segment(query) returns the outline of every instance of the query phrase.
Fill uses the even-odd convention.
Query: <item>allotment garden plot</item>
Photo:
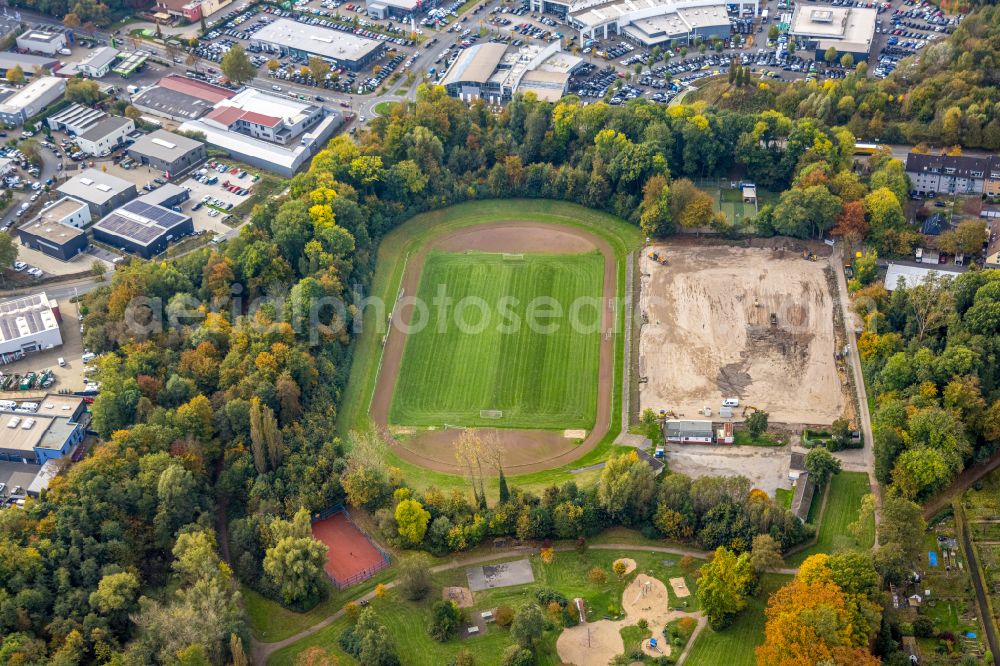
[[[641,261],[643,275],[640,306],[644,320],[640,340],[640,376],[646,378],[640,389],[641,408],[663,409],[688,418],[698,418],[699,411],[708,406],[716,416],[724,398],[740,398],[736,419],[747,404],[768,411],[773,422],[829,424],[844,414],[846,373],[842,364],[835,357],[834,301],[831,290],[832,275],[828,259],[808,260],[799,251],[695,244],[673,245],[650,248],[666,259],[666,266],[644,255]]]
[[[416,426],[493,426],[526,428],[591,429],[594,423],[601,323],[602,256],[596,252],[572,255],[434,252],[427,257],[416,298],[430,310],[422,327],[419,313],[412,318],[390,414],[391,423]]]

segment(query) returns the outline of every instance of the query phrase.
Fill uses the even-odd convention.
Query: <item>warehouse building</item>
[[[181,122],[199,118],[212,110],[216,104],[235,95],[234,91],[204,82],[176,75],[170,75],[160,79],[157,84],[132,96],[131,103],[142,111]]]
[[[0,76],[6,77],[9,71],[19,67],[26,78],[34,76],[36,69],[43,70],[54,71],[59,67],[60,63],[58,59],[47,56],[24,54],[13,52],[0,52]]]
[[[52,131],[60,131],[75,135],[81,135],[108,116],[104,111],[81,105],[82,104],[74,103],[46,119],[46,123]]]
[[[729,36],[731,23],[727,11],[727,4],[734,6],[739,13],[746,16],[757,15],[760,0],[740,0],[728,3],[718,0],[530,0],[531,10],[558,14],[578,30],[581,41],[600,37],[607,38],[612,35],[618,35],[647,47],[662,44],[685,44],[701,39],[725,38]]]
[[[202,142],[164,130],[157,130],[136,140],[128,149],[128,155],[138,162],[166,173],[168,178],[181,173],[207,159],[206,146]]]
[[[138,199],[129,202],[110,213],[94,225],[92,230],[95,239],[148,259],[165,251],[169,243],[193,232],[193,222],[191,217],[162,206]]]
[[[115,116],[105,118],[96,123],[82,134],[77,135],[75,142],[82,151],[91,156],[106,156],[124,144],[128,136],[135,131],[134,121],[128,118]]]
[[[69,261],[81,252],[85,251],[89,244],[86,234],[81,229],[91,220],[90,213],[87,204],[65,197],[43,209],[35,219],[17,229],[17,233],[23,245],[63,261]]]
[[[291,55],[301,57],[318,56],[336,65],[355,71],[362,69],[372,64],[381,57],[385,50],[384,42],[357,36],[350,33],[307,24],[281,17],[253,34],[251,38],[252,42],[258,45],[262,44],[281,49]]]
[[[0,120],[10,125],[20,125],[25,121],[43,112],[46,107],[62,98],[67,82],[63,79],[51,76],[43,76],[35,79],[26,86],[0,103]]]
[[[48,394],[39,401],[21,401],[12,410],[8,400],[0,410],[0,461],[19,462],[23,464],[40,465],[66,457],[85,438],[89,417],[83,398],[76,396]]]
[[[5,361],[10,357],[62,345],[57,305],[43,293],[20,297],[0,302],[0,355]]]
[[[544,46],[528,45],[509,51],[506,45],[498,43],[477,44],[464,50],[450,67],[441,83],[450,95],[468,101],[482,99],[492,104],[499,104],[510,100],[514,94],[531,92],[544,101],[558,101],[566,92],[571,75],[584,62],[579,57],[560,51],[560,43],[556,41]]]
[[[183,131],[203,133],[209,144],[226,151],[233,157],[254,166],[288,177],[292,176],[316,154],[344,121],[342,114],[320,105],[313,104],[251,88],[247,88],[231,98],[221,101],[212,112],[198,120],[186,122],[179,128]]]
[[[23,33],[16,38],[16,44],[19,49],[52,56],[59,54],[61,50],[67,49],[68,44],[66,35],[62,32],[51,32],[38,29],[32,29]]]
[[[848,7],[808,6],[799,4],[795,9],[788,34],[795,38],[798,47],[813,51],[813,57],[817,60],[823,60],[828,49],[832,47],[837,51],[838,57],[849,53],[856,62],[867,61],[870,53],[878,15],[876,9]]]
[[[56,189],[61,195],[71,197],[83,202],[89,206],[91,217],[95,219],[106,215],[123,204],[135,198],[137,194],[136,185],[117,177],[92,168],[85,171],[62,184]]]

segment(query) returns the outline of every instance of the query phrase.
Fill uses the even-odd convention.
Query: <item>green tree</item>
[[[750,562],[754,572],[758,576],[767,571],[771,571],[782,567],[784,563],[781,552],[781,546],[768,534],[759,534],[753,537],[750,559]]]
[[[265,553],[263,568],[279,590],[285,603],[289,605],[301,605],[317,601],[321,592],[325,574],[324,569],[328,547],[312,537],[309,512],[301,507],[291,522],[276,518],[270,526],[274,543]]]
[[[531,650],[527,649],[515,644],[507,647],[504,651],[501,657],[501,666],[532,666],[536,663],[534,655]]]
[[[768,27],[767,35],[770,40],[777,40],[780,33],[779,29],[777,25],[772,24],[772,25]]]
[[[281,463],[283,456],[283,446],[282,437],[272,410],[256,396],[251,399],[250,420],[250,435],[255,464],[259,473],[264,473],[269,470],[276,470]]]
[[[308,65],[311,76],[318,82],[324,82],[331,69],[330,64],[322,58],[315,56],[311,56],[308,61]]]
[[[755,577],[749,553],[743,553],[738,556],[732,551],[718,546],[710,562],[701,567],[698,588],[699,599],[711,627],[717,631],[729,626],[733,620],[746,606],[746,595],[755,583]]]
[[[420,545],[425,535],[430,517],[430,513],[424,509],[419,501],[411,499],[404,499],[397,504],[395,511],[395,517],[398,527],[398,532],[407,544],[414,547]]]
[[[221,60],[220,67],[224,75],[232,82],[238,85],[243,84],[251,80],[256,76],[257,70],[250,60],[242,46],[236,44],[230,48]]]
[[[818,487],[823,487],[833,475],[839,473],[841,469],[841,462],[836,458],[824,447],[818,446],[809,451],[805,457],[805,466],[809,476]]]
[[[434,603],[432,607],[432,617],[429,632],[434,639],[440,642],[445,642],[455,635],[463,622],[463,613],[454,601],[448,600],[441,600]]]
[[[89,603],[101,615],[126,614],[133,608],[139,588],[139,581],[136,575],[130,572],[122,572],[103,576],[99,582],[96,590],[90,594]]]
[[[9,82],[18,85],[22,85],[25,81],[25,76],[23,70],[19,65],[16,65],[7,71],[6,77]]]
[[[769,413],[762,410],[756,410],[749,415],[745,421],[745,425],[751,437],[757,439],[767,431],[769,420]]]
[[[824,53],[824,60],[828,63],[833,63],[837,58],[837,51],[834,46],[830,46]]]
[[[853,55],[849,53],[846,53],[841,56],[840,61],[841,66],[846,69],[851,69],[855,63]]]
[[[86,106],[92,106],[105,97],[97,82],[89,79],[83,79],[71,78],[67,80],[65,96],[70,101]]]
[[[532,604],[523,607],[517,612],[510,628],[511,637],[523,648],[532,649],[536,640],[541,637],[544,629],[544,619],[538,607]]]
[[[598,489],[598,500],[603,508],[611,515],[619,519],[627,517],[637,519],[649,514],[651,499],[655,492],[655,476],[648,464],[639,458],[635,451],[610,458],[602,471]]]
[[[18,256],[18,247],[15,243],[12,236],[6,232],[0,232],[0,269],[12,267]]]
[[[403,559],[398,565],[398,588],[405,599],[416,601],[423,599],[429,593],[431,585],[429,560],[423,555],[414,555]]]

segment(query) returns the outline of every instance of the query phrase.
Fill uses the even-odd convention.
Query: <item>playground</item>
[[[622,593],[622,608],[625,614],[625,619],[582,622],[577,626],[565,629],[560,635],[556,644],[559,657],[562,662],[579,666],[604,666],[616,656],[637,647],[652,657],[670,655],[670,647],[662,632],[667,622],[684,617],[691,617],[703,622],[701,614],[670,610],[668,589],[661,580],[640,572]],[[623,628],[632,626],[644,619],[653,633],[654,644],[650,639],[643,640],[641,646],[624,646],[621,632]]]
[[[328,546],[327,560],[324,569],[336,587],[343,588],[365,580],[389,565],[388,556],[372,542],[370,538],[355,525],[344,509],[312,523],[313,537]]]

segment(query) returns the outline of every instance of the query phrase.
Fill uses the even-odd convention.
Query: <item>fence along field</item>
[[[394,424],[410,426],[484,426],[539,429],[590,428],[594,426],[598,380],[603,259],[599,253],[550,255],[546,254],[456,253],[433,251],[427,257],[416,296],[430,306],[427,325],[408,336],[393,397],[390,420]],[[577,297],[593,297],[598,306],[581,309],[579,319],[586,331],[574,330],[567,317],[552,320],[538,319],[540,323],[558,322],[558,329],[551,333],[530,329],[526,322],[528,304],[539,297],[553,298],[567,314]],[[437,308],[432,304],[442,284],[454,304],[471,297],[484,299],[490,313],[488,325],[465,329],[455,324],[456,308]],[[518,299],[508,309],[522,323],[509,333],[498,330],[505,321],[500,307],[502,298]],[[467,324],[475,325],[483,314],[479,307],[469,307],[458,313]]]

